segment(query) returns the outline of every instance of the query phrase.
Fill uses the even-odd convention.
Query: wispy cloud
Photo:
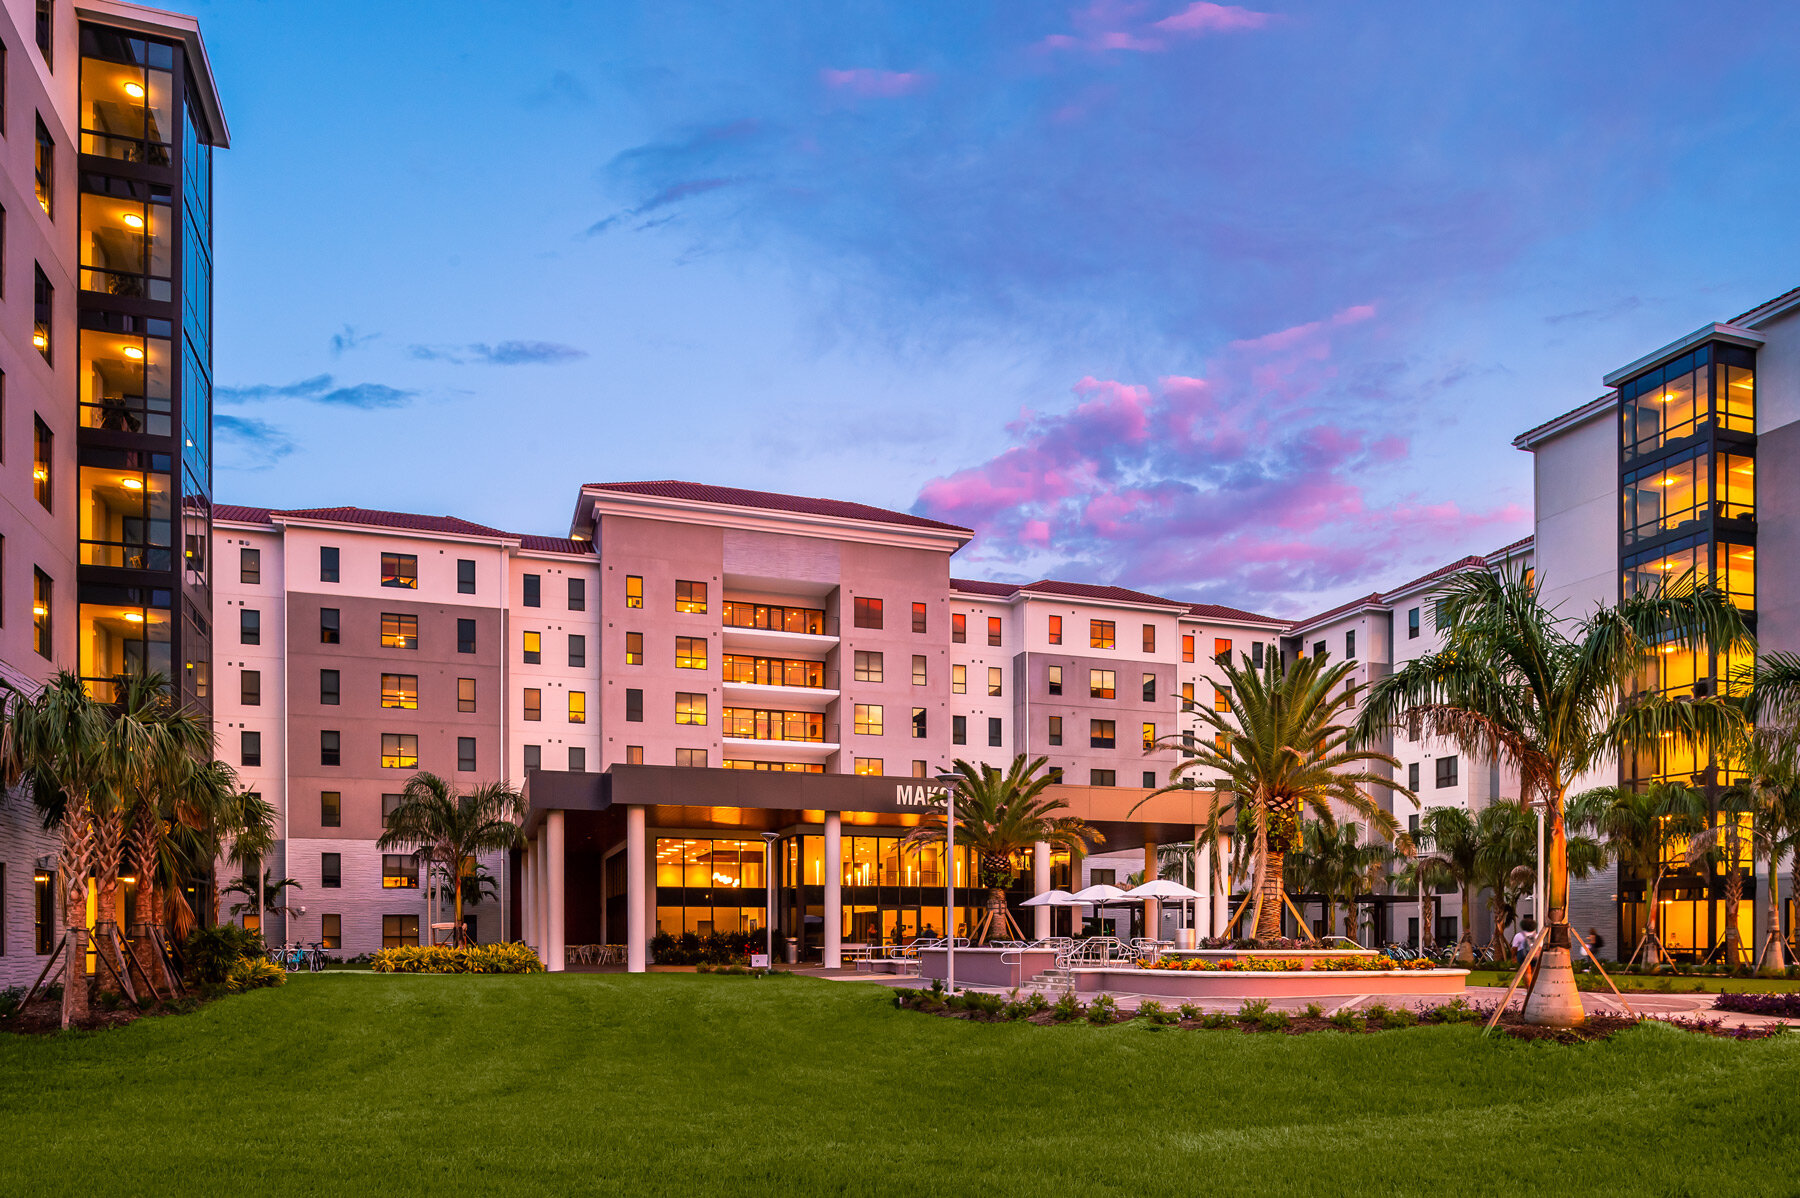
[[[225,458],[221,464],[232,469],[254,471],[267,469],[294,452],[297,446],[285,431],[263,420],[215,413],[214,428]]]
[[[330,337],[330,348],[334,357],[340,356],[345,352],[354,350],[381,336],[380,332],[364,333],[354,325],[345,324],[340,331]]]
[[[507,340],[495,344],[477,343],[455,346],[412,345],[408,353],[417,360],[464,364],[503,366],[560,364],[586,358],[587,351],[562,343],[534,340]]]
[[[1623,297],[1608,304],[1545,316],[1544,323],[1554,326],[1570,323],[1600,322],[1631,313],[1642,307],[1643,302],[1640,297],[1633,295]]]
[[[829,69],[820,71],[820,78],[825,87],[834,91],[859,97],[878,98],[896,98],[917,91],[928,83],[930,77],[920,72],[905,72],[867,68]]]
[[[1049,50],[1156,52],[1167,50],[1172,42],[1214,34],[1244,32],[1264,28],[1277,19],[1275,14],[1198,0],[1177,12],[1155,20],[1144,20],[1146,5],[1130,0],[1096,0],[1086,8],[1070,13],[1075,32],[1048,35],[1041,44]]]
[[[369,409],[403,407],[418,396],[419,392],[377,383],[337,385],[333,375],[321,374],[289,384],[257,384],[237,386],[221,386],[215,389],[215,398],[224,405],[283,400],[299,400],[329,405]]]

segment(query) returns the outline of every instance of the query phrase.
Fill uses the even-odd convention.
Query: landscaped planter
[[[1274,959],[1300,961],[1302,969],[1311,970],[1315,962],[1324,959],[1340,959],[1348,957],[1374,957],[1380,955],[1377,949],[1332,950],[1282,949],[1228,949],[1164,950],[1161,954],[1162,959],[1196,959],[1212,962],[1231,960]]]
[[[1464,993],[1468,969],[1368,971],[1333,971],[1305,969],[1294,971],[1190,971],[1126,968],[1074,969],[1074,990],[1085,994],[1103,991],[1177,998],[1233,997],[1254,998],[1304,997],[1369,994],[1392,995],[1455,995]],[[1271,953],[1273,957],[1296,955]],[[1342,957],[1347,953],[1323,954]],[[959,981],[962,975],[959,951]]]
[[[961,985],[1013,987],[1023,985],[1039,974],[1055,967],[1057,953],[1051,949],[1013,949],[960,947],[955,950],[956,982]],[[946,978],[947,952],[942,947],[920,951],[920,977],[926,980]]]

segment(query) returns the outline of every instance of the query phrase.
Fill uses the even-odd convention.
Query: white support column
[[[1155,941],[1160,939],[1160,921],[1161,905],[1158,899],[1145,899],[1143,905],[1143,930],[1145,938]],[[1159,876],[1158,843],[1147,839],[1143,847],[1143,879],[1145,883],[1157,880]]]
[[[1194,887],[1203,897],[1194,902],[1196,944],[1202,939],[1216,934],[1213,929],[1212,900],[1213,889],[1212,876],[1212,845],[1204,836],[1204,829],[1197,825],[1194,830]]]
[[[547,896],[548,892],[546,847],[547,825],[540,828],[539,835],[534,846],[534,927],[535,941],[540,957],[548,967],[548,913]]]
[[[535,877],[534,842],[527,838],[521,858],[521,882],[520,937],[527,944],[535,947]]]
[[[1226,935],[1226,924],[1231,914],[1230,907],[1231,891],[1229,834],[1221,833],[1217,838],[1214,848],[1216,860],[1220,862],[1224,883],[1213,891],[1213,910],[1212,935],[1217,936]]]
[[[1046,842],[1036,842],[1033,847],[1033,895],[1044,895],[1051,889],[1051,846]],[[1034,909],[1034,938],[1041,940],[1052,934],[1052,909],[1045,906]]]
[[[841,817],[839,812],[825,812],[823,863],[824,885],[823,964],[826,969],[840,969],[842,964],[841,839]]]
[[[552,809],[546,820],[547,893],[546,900],[548,915],[546,969],[558,973],[566,968],[566,952],[565,931],[566,927],[565,812]]]
[[[642,973],[646,970],[647,947],[646,926],[646,844],[645,809],[641,806],[630,806],[626,809],[627,931],[627,972]]]

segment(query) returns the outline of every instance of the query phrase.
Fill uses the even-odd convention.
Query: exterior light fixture
[[[128,82],[123,85],[125,93],[134,99],[140,99],[144,98],[146,94],[146,90],[142,84],[134,81]]]

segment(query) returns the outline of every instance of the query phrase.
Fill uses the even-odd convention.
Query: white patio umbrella
[[[1125,898],[1125,892],[1117,887],[1109,884],[1095,884],[1074,893],[1071,897],[1078,903],[1101,906],[1116,902]]]
[[[1205,897],[1197,891],[1177,882],[1161,879],[1156,879],[1137,886],[1122,896],[1129,900],[1140,900],[1149,898],[1160,899],[1190,900]]]
[[[1024,907],[1055,906],[1063,906],[1080,905],[1080,900],[1068,892],[1058,889],[1054,889],[1024,901],[1020,905]]]

